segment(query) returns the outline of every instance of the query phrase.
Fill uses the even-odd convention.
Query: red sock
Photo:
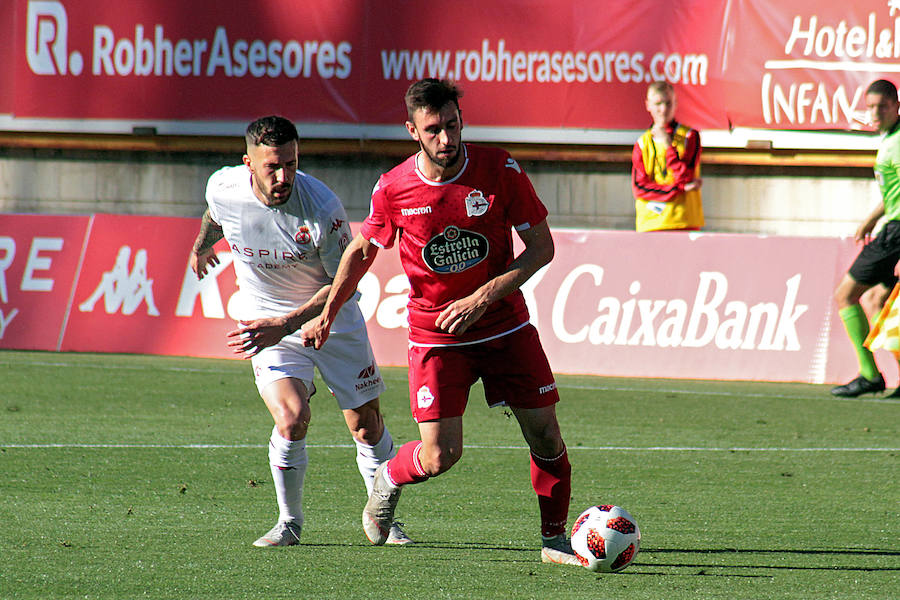
[[[429,478],[423,470],[420,462],[418,456],[419,449],[423,443],[418,440],[404,443],[398,450],[396,456],[388,462],[387,473],[390,480],[397,485],[402,485],[422,482]]]
[[[557,457],[546,459],[531,453],[531,477],[533,487],[538,497],[542,535],[546,537],[552,537],[566,532],[566,524],[570,500],[571,488],[571,466],[569,462],[566,449]]]

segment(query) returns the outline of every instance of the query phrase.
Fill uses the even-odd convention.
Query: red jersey
[[[518,290],[491,305],[477,322],[461,335],[453,335],[437,328],[434,323],[441,311],[453,302],[470,294],[486,282],[504,272],[513,259],[512,228],[524,230],[545,220],[549,213],[537,196],[529,179],[505,150],[462,144],[464,166],[453,179],[442,182],[431,181],[418,169],[415,154],[380,178],[372,196],[371,211],[360,229],[362,236],[381,248],[391,248],[398,232],[401,263],[410,283],[408,307],[409,339],[414,345],[449,345],[474,343],[509,333],[529,320],[523,294]]]

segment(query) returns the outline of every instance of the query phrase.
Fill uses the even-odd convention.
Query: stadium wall
[[[856,251],[849,239],[668,232],[649,235],[623,231],[553,228],[557,257],[522,287],[530,313],[556,372],[597,375],[832,383],[853,377],[855,361],[835,312],[830,292]],[[230,357],[224,337],[240,316],[241,296],[235,285],[232,253],[223,240],[217,247],[221,263],[199,283],[188,267],[188,253],[198,227],[197,218],[99,214],[87,216],[3,215],[0,219],[0,348]],[[382,365],[406,364],[405,305],[409,287],[395,251],[385,251],[360,284],[360,305],[367,322],[377,358]],[[878,352],[878,359],[896,364],[892,356]],[[884,370],[893,379],[895,367]]]
[[[139,140],[125,139],[111,149],[102,149],[112,142],[96,136],[72,149],[68,138],[42,137],[40,142],[22,136],[0,136],[0,212],[71,215],[101,213],[170,216],[198,216],[203,213],[205,181],[220,166],[239,163],[243,147],[238,139],[177,141],[192,146],[187,150],[170,141],[171,148],[145,150]],[[710,151],[703,169],[704,208],[708,231],[794,236],[850,236],[879,199],[871,169],[873,153],[837,153],[816,157],[761,155],[747,151],[726,153]],[[628,147],[589,151],[584,148],[506,145],[530,175],[539,194],[549,209],[553,226],[632,230],[634,225]],[[312,142],[302,145],[301,168],[329,184],[342,199],[352,220],[361,220],[367,214],[370,192],[379,175],[416,148],[411,144],[395,144],[358,151],[345,147]]]

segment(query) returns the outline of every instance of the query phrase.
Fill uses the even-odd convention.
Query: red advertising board
[[[77,278],[91,219],[87,217],[41,216],[29,215],[0,215],[0,348],[58,350],[61,333],[65,327],[72,290]]]
[[[648,121],[642,98],[651,80],[667,80],[675,85],[680,97],[679,119],[701,129],[728,130],[734,127],[811,130],[859,128],[864,117],[864,89],[874,78],[895,76],[900,55],[900,10],[885,0],[835,1],[715,0],[614,2],[603,0],[459,0],[434,23],[434,5],[423,0],[372,1],[262,0],[251,5],[233,0],[195,0],[188,11],[180,3],[125,0],[111,4],[72,0],[15,0],[0,9],[7,43],[0,52],[0,81],[11,81],[14,93],[0,92],[0,123],[10,128],[35,127],[66,130],[130,130],[136,124],[156,126],[161,133],[240,133],[240,125],[262,114],[281,113],[304,125],[311,136],[392,137],[403,134],[403,92],[412,80],[430,76],[452,78],[464,88],[466,123],[492,129],[497,137],[525,141],[591,140],[584,132],[644,129]]]
[[[557,249],[553,262],[523,286],[529,308],[555,372],[626,376],[820,382],[838,382],[854,377],[856,362],[832,303],[832,289],[856,253],[852,241],[826,238],[782,238],[733,234],[656,233],[651,235],[617,231],[553,230]],[[201,282],[188,269],[188,252],[199,226],[199,219],[108,215],[69,217],[3,215],[0,219],[0,348],[232,357],[224,335],[234,327],[239,297],[229,248],[220,242],[220,264]],[[374,266],[360,283],[360,305],[380,364],[405,366],[407,282],[394,250],[380,252]],[[886,353],[878,359],[895,364],[893,357]],[[891,366],[884,371],[892,379],[895,371]]]

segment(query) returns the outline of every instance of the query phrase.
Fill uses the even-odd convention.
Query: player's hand
[[[871,241],[872,237],[872,231],[874,228],[874,223],[869,223],[868,221],[860,225],[855,234],[854,238],[857,243],[862,243],[865,245]]]
[[[461,335],[473,324],[479,320],[487,308],[487,304],[480,302],[478,297],[472,295],[454,302],[445,308],[437,317],[435,324],[438,328],[454,335]]]
[[[324,320],[322,313],[305,324],[300,334],[303,345],[307,347],[312,347],[317,350],[320,349],[328,338],[330,333],[330,324]]]
[[[276,317],[246,321],[240,321],[238,328],[227,333],[226,336],[229,340],[226,346],[232,348],[233,352],[245,358],[250,358],[265,348],[275,345],[288,333],[284,317]]]
[[[217,266],[220,262],[214,249],[211,248],[204,251],[200,251],[192,250],[190,257],[190,268],[197,276],[199,281],[207,274],[208,268]]]

